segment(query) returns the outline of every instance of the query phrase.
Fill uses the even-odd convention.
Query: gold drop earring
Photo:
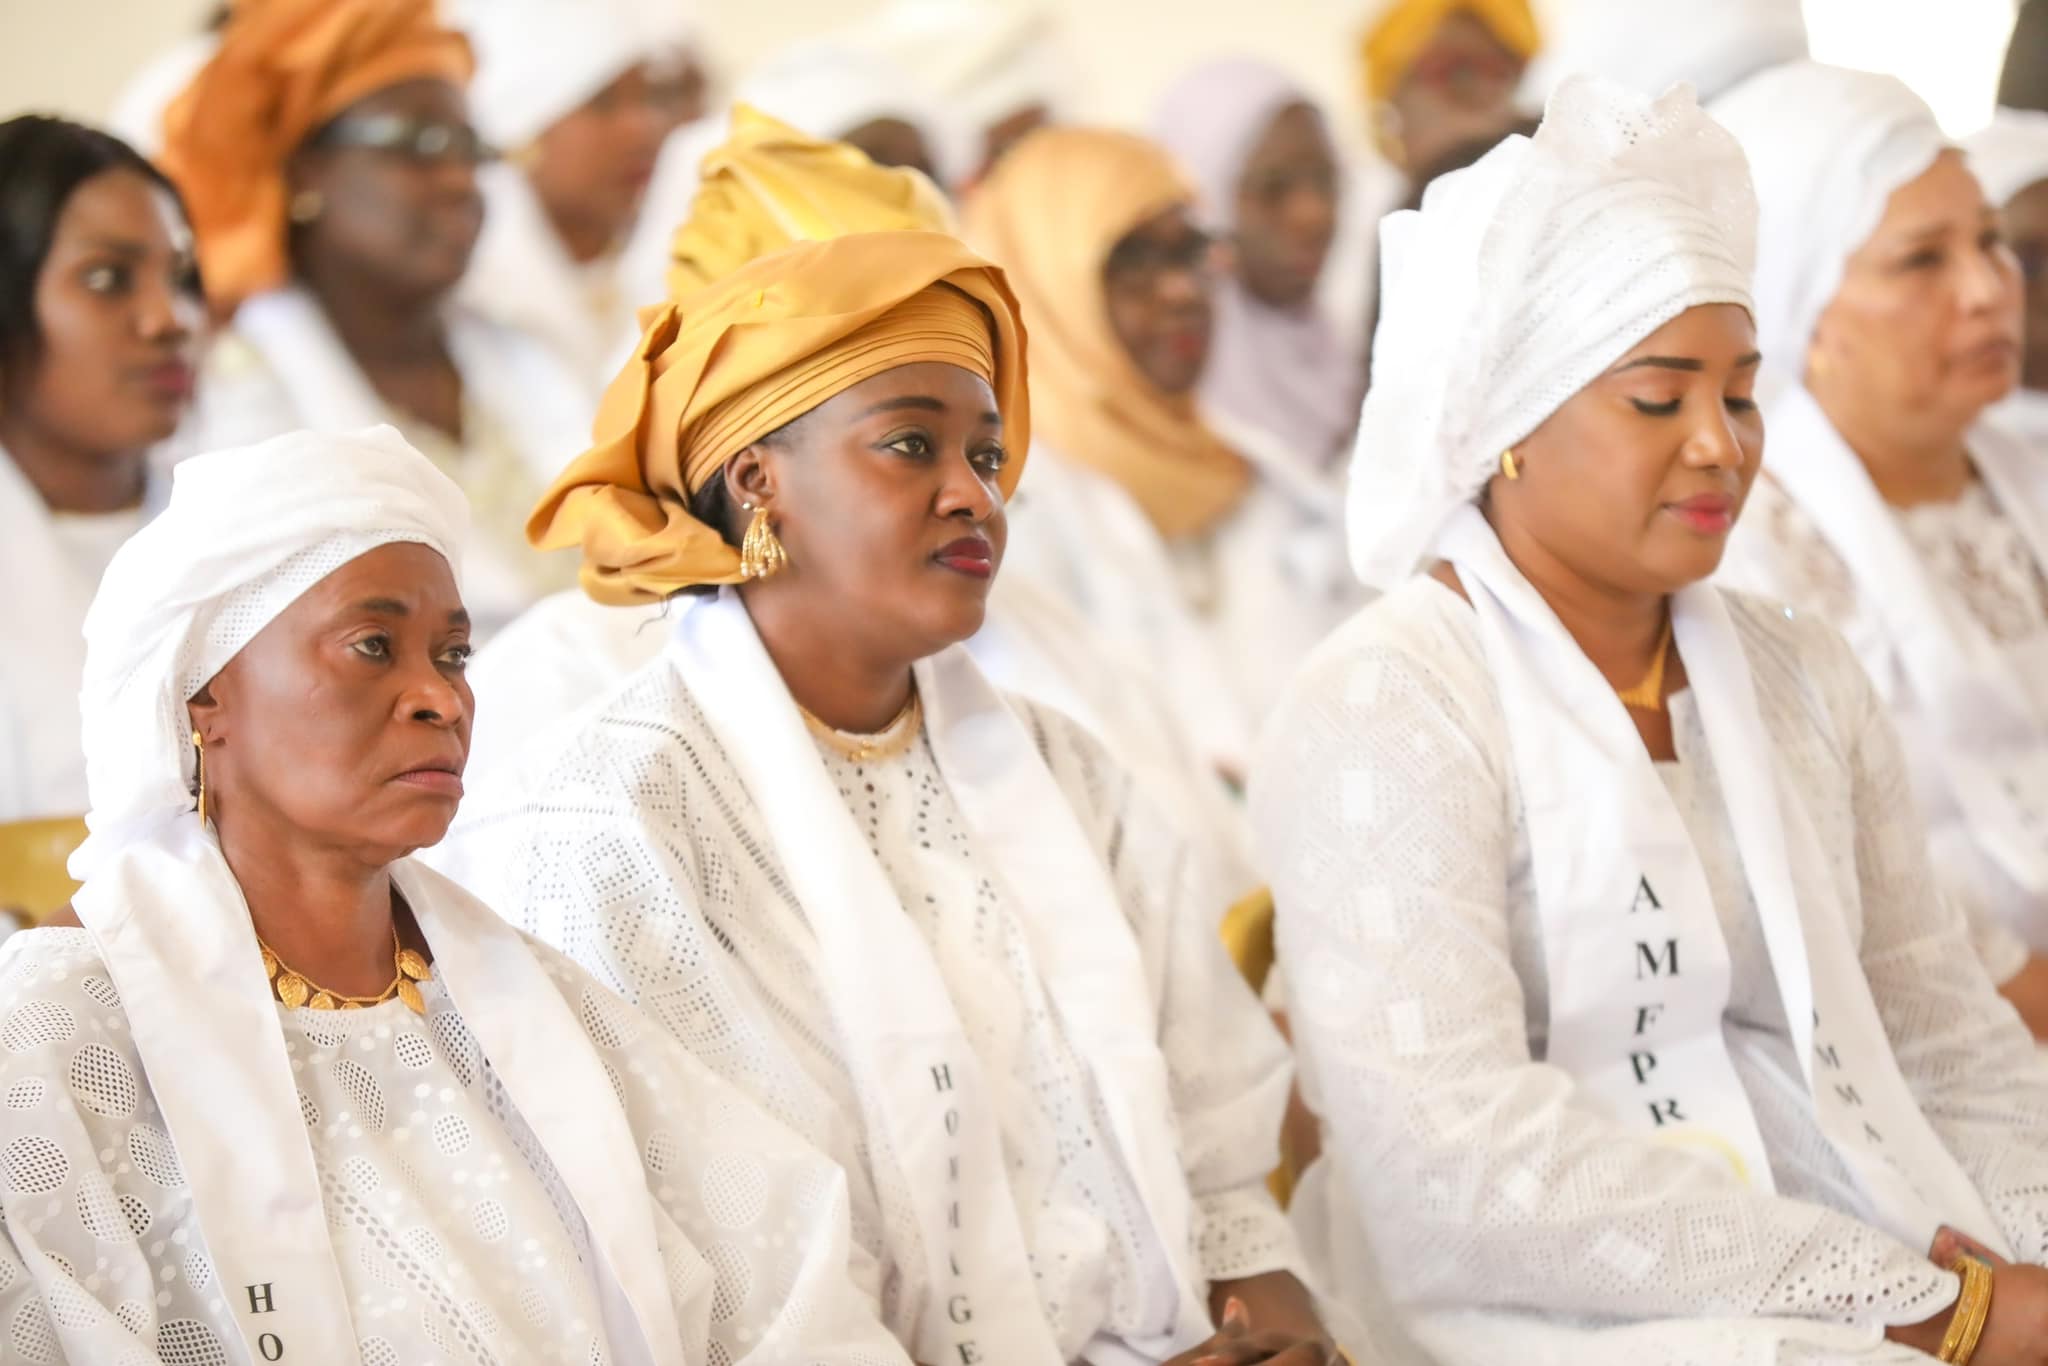
[[[753,515],[744,534],[740,557],[741,576],[745,580],[764,579],[786,568],[789,562],[787,553],[770,523],[767,508],[746,502],[742,510],[751,510]]]
[[[1517,481],[1521,476],[1521,469],[1520,464],[1512,448],[1505,449],[1500,458],[1500,467],[1502,475],[1509,481]]]
[[[195,728],[192,734],[192,742],[196,752],[197,775],[198,779],[197,808],[200,821],[204,826],[207,816],[204,745],[202,734]]]

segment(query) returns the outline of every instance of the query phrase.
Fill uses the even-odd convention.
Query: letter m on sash
[[[1676,937],[1665,941],[1661,950],[1653,943],[1637,942],[1636,979],[1640,981],[1648,977],[1666,976],[1675,977],[1679,975],[1679,946]]]

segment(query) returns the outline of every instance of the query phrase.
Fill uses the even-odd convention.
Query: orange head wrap
[[[694,295],[643,312],[644,334],[630,361],[607,389],[594,426],[592,446],[559,477],[529,519],[528,538],[541,550],[581,545],[583,587],[597,601],[620,604],[658,600],[690,586],[741,581],[739,553],[689,509],[690,498],[749,445],[869,377],[915,362],[944,362],[967,368],[990,382],[1014,457],[1004,465],[998,484],[1007,496],[1021,474],[1029,436],[1022,325],[1003,275],[950,237],[930,232],[879,232],[799,244],[753,262]]]
[[[165,112],[162,164],[179,186],[191,215],[204,277],[217,303],[229,307],[249,295],[282,283],[288,277],[286,162],[305,139],[350,105],[380,90],[411,79],[438,78],[462,87],[471,73],[472,59],[466,38],[436,22],[432,0],[238,0],[215,54]]]
[[[1117,242],[1149,219],[1176,205],[1193,204],[1194,193],[1162,148],[1126,133],[1075,127],[1048,127],[1029,134],[1000,162],[967,205],[968,237],[1004,268],[1033,324],[1034,392],[1039,429],[1062,457],[1096,469],[1122,484],[1168,538],[1201,532],[1231,510],[1249,487],[1250,467],[1203,424],[1193,394],[1164,394],[1143,376],[1111,326],[1103,279],[1106,260]]]
[[[682,298],[761,256],[800,241],[816,241],[852,233],[908,230],[953,231],[952,213],[943,195],[927,177],[914,170],[879,166],[851,145],[816,139],[741,102],[733,107],[729,139],[701,159],[701,180],[687,220],[673,233],[668,297]]]
[[[1540,47],[1540,31],[1528,0],[1397,0],[1364,31],[1359,48],[1368,102],[1379,104],[1391,98],[1450,14],[1463,10],[1485,25],[1502,44],[1526,62]]]

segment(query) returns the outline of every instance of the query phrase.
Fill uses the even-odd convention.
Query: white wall
[[[1260,53],[1292,66],[1315,92],[1343,108],[1353,108],[1356,19],[1373,0],[1050,0],[1068,21],[1085,107],[1096,118],[1139,123],[1165,84],[1195,60],[1229,51]],[[213,0],[0,0],[0,117],[32,107],[95,120],[104,116],[123,80],[152,53],[197,27]],[[1987,118],[2014,0],[1804,0],[1818,57],[1900,74],[1921,90],[1954,133],[1968,132]],[[878,7],[879,0],[697,0],[713,49],[731,72],[796,36],[853,22]],[[1645,4],[1715,4],[1724,0],[1641,0]],[[1540,0],[1545,7],[1572,0]]]

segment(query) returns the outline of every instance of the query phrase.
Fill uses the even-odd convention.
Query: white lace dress
[[[921,1240],[878,1112],[853,1088],[814,959],[816,949],[756,810],[667,654],[604,702],[487,779],[434,861],[648,1009],[687,1046],[850,1172],[854,1239],[881,1262],[883,1320],[905,1336],[927,1294]],[[991,1079],[1012,1187],[1043,1308],[1071,1360],[1093,1339],[1151,1319],[1172,1287],[1166,1262],[1141,1229],[1135,1184],[1115,1160],[1094,1086],[1035,978],[1019,972],[1017,911],[967,839],[954,801],[922,736],[907,754],[863,767],[835,757],[827,764],[902,900],[876,912],[910,915],[926,936]],[[1285,1049],[1223,952],[1216,930],[1223,902],[1204,864],[1134,796],[1130,780],[1073,721],[1021,703],[1046,759],[1111,871],[1153,987],[1160,1045],[1168,1063],[1201,1271],[1210,1281],[1297,1268],[1294,1236],[1265,1189],[1290,1076]]]
[[[586,1232],[568,1192],[438,982],[425,983],[425,1019],[395,1001],[353,1013],[277,1008],[326,1205],[328,1223],[364,1366],[597,1366],[609,1360]],[[250,1360],[210,1261],[201,1222],[135,1048],[120,999],[85,930],[37,929],[12,936],[0,953],[0,1360],[78,1366],[242,1366]],[[840,1217],[833,1169],[705,1075],[640,1015],[550,950],[534,949],[584,1024],[638,1140],[659,1243],[686,1342],[706,1342],[714,1365],[827,1360],[846,1366],[892,1366],[904,1359],[873,1322],[818,1350],[851,1310],[873,1315],[848,1286],[846,1269],[806,1265],[806,1254]],[[323,1362],[357,1358],[335,1343]]]
[[[1872,594],[1883,592],[1882,585],[1860,586],[1810,518],[1768,475],[1756,481],[1721,578],[1732,586],[1758,592],[1812,613],[1841,631],[1858,653],[1898,725],[1944,890],[1964,905],[1981,955],[1995,980],[2004,981],[2025,965],[2028,945],[2012,927],[2041,919],[2041,911],[1976,843],[1944,776],[1935,725],[1923,713],[1876,612]],[[2013,662],[2013,671],[2043,714],[2048,714],[2048,582],[2018,528],[2004,515],[1987,486],[1974,481],[1957,500],[1895,511],[1902,531],[1940,589],[1979,624]]]
[[[1377,1264],[1379,1285],[1356,1280],[1347,1297],[1370,1313],[1381,1289],[1408,1311],[1417,1332],[1446,1362],[1690,1363],[1925,1360],[1881,1343],[1882,1325],[1921,1321],[1952,1302],[1957,1280],[1862,1219],[1859,1193],[1810,1114],[1762,934],[1691,697],[1672,699],[1678,763],[1659,766],[1707,868],[1733,966],[1727,1045],[1771,1152],[1776,1196],[1739,1185],[1726,1168],[1623,1130],[1574,1101],[1571,1077],[1545,1064],[1549,996],[1528,836],[1503,715],[1469,606],[1435,580],[1417,579],[1363,612],[1310,660],[1277,717],[1253,787],[1254,830],[1274,881],[1304,1089],[1325,1124],[1325,1158],[1296,1204],[1340,1275]],[[1730,605],[1753,668],[1763,716],[1842,887],[1859,888],[1861,924],[1850,929],[1910,1089],[2026,1261],[2048,1260],[2048,1070],[1975,959],[1961,918],[1937,897],[1896,742],[1882,707],[1849,651],[1820,623],[1738,597]]]

